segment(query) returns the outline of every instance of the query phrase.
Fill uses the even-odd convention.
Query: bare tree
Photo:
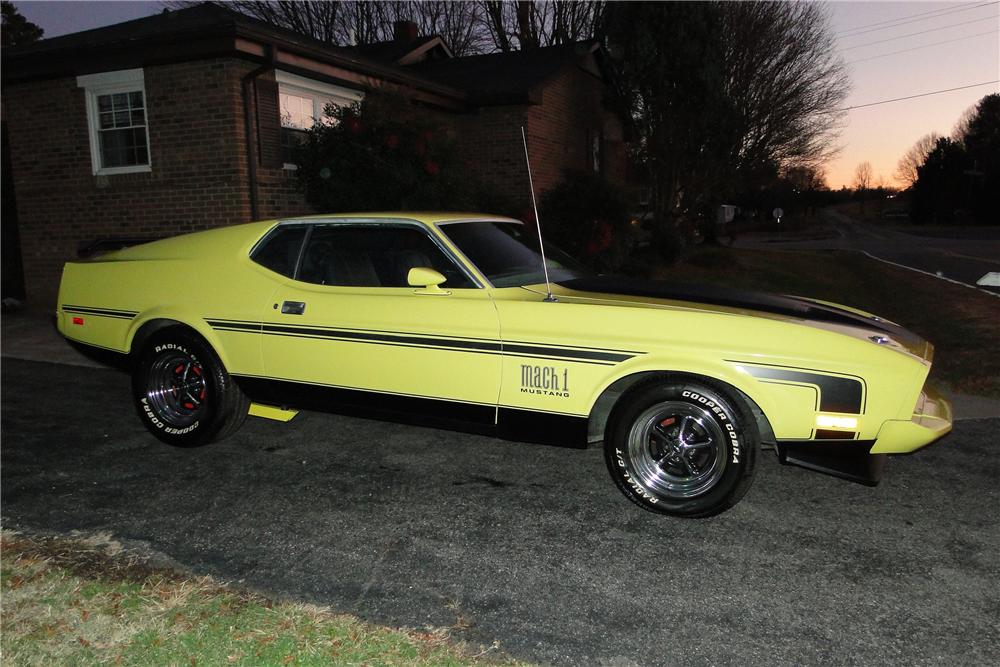
[[[478,4],[470,1],[465,2],[394,0],[375,2],[360,0],[321,1],[284,0],[229,0],[224,6],[275,26],[294,31],[334,45],[345,46],[376,43],[393,39],[394,23],[403,20],[416,22],[421,35],[441,35],[456,56],[479,52],[488,41],[483,34]],[[169,9],[181,9],[202,3],[189,0],[165,0],[162,4]]]
[[[782,176],[792,184],[793,188],[800,192],[811,192],[828,189],[824,170],[814,165],[791,165],[784,170]]]
[[[865,202],[870,193],[873,177],[873,169],[869,160],[858,164],[855,170],[854,183],[855,193],[859,200],[859,211],[863,216],[865,209]]]
[[[477,0],[481,10],[481,22],[492,43],[494,50],[505,52],[576,42],[592,38],[600,33],[606,4],[603,0]]]
[[[421,2],[406,2],[412,12],[410,19],[418,24],[420,35],[440,35],[455,56],[462,56],[476,54],[488,48],[489,40],[485,34],[483,12],[481,5],[475,2],[451,2],[447,0],[425,0]]]
[[[827,14],[820,5],[784,1],[761,3],[694,2],[690,3],[610,3],[604,8],[609,46],[615,56],[617,97],[630,124],[636,160],[647,170],[658,225],[667,230],[673,218],[701,208],[702,213],[736,193],[765,185],[790,166],[819,166],[832,152],[848,87],[846,71],[834,48]]]
[[[422,35],[440,35],[455,55],[460,56],[492,51],[507,52],[578,41],[594,37],[600,30],[605,4],[604,0],[386,0],[378,2],[366,0],[313,1],[309,0],[230,0],[225,6],[273,25],[295,31],[335,45],[369,44],[393,39],[393,23],[403,20],[415,22]],[[182,8],[201,3],[188,0],[165,0],[162,4],[169,8]]]
[[[873,181],[873,169],[869,160],[858,164],[855,170],[854,185],[856,191],[862,192],[870,189]]]
[[[546,3],[550,9],[551,17],[547,34],[546,44],[551,45],[563,43],[570,43],[598,37],[602,31],[604,18],[605,2],[592,1],[575,1],[567,0]]]
[[[479,0],[483,12],[482,25],[486,28],[496,50],[503,52],[509,52],[513,50],[515,45],[512,39],[513,33],[510,29],[512,22],[511,3],[500,0]]]
[[[935,131],[921,137],[921,138],[905,152],[898,162],[893,176],[908,187],[913,185],[918,177],[918,168],[924,164],[927,156],[934,147],[940,137]]]
[[[955,142],[964,143],[969,131],[972,120],[976,117],[979,102],[967,108],[960,117],[953,128],[950,138]]]
[[[345,3],[335,2],[298,2],[291,0],[232,0],[224,4],[231,9],[266,22],[272,25],[290,30],[335,44],[346,44],[343,30],[344,19],[342,15]],[[201,2],[185,0],[167,0],[161,3],[166,9],[181,9],[201,4]]]
[[[836,152],[835,138],[844,112],[840,109],[849,89],[849,79],[834,44],[826,9],[818,3],[781,2],[720,3],[726,95],[737,102],[740,127],[740,142],[736,147],[738,160],[747,165],[769,160],[782,164],[796,163],[821,164]]]

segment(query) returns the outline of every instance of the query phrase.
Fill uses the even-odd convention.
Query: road
[[[562,449],[317,413],[302,413],[287,425],[252,419],[228,441],[195,450],[172,449],[149,437],[130,409],[127,377],[115,371],[4,359],[2,382],[2,513],[5,528],[105,532],[172,557],[188,568],[284,597],[314,602],[392,626],[453,626],[458,637],[489,646],[495,640],[513,656],[558,665],[860,664],[1000,664],[1000,465],[995,446],[1000,419],[963,420],[948,439],[913,456],[892,459],[882,485],[872,489],[778,464],[766,451],[754,486],[737,508],[710,520],[677,520],[646,513],[621,497],[607,476],[599,449]]]
[[[1000,272],[1000,234],[990,232],[995,230],[985,229],[975,238],[949,238],[918,236],[860,223],[835,210],[825,209],[820,212],[821,220],[836,232],[823,238],[812,238],[801,240],[787,240],[778,235],[747,235],[736,240],[734,246],[747,248],[764,247],[775,249],[846,249],[863,251],[877,258],[933,274],[995,293],[1000,295],[1000,288],[980,287],[976,282],[988,272]]]

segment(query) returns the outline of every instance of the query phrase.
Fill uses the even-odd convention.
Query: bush
[[[632,235],[629,223],[629,209],[626,196],[622,189],[597,175],[586,171],[566,170],[562,182],[544,194],[540,203],[540,214],[544,234],[570,254],[599,271],[614,271],[622,266],[632,246]]]
[[[467,210],[474,207],[483,188],[469,180],[448,133],[428,111],[417,106],[401,95],[375,91],[360,102],[347,106],[327,106],[323,119],[310,129],[298,152],[298,178],[307,200],[316,210],[326,212],[389,210]]]

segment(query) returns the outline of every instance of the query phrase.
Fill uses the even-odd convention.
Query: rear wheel
[[[241,425],[248,414],[249,401],[227,372],[212,349],[195,333],[182,327],[170,327],[154,333],[143,347],[133,371],[132,388],[137,411],[145,426],[160,440],[176,446],[196,446],[227,437]]]
[[[755,419],[743,403],[717,383],[667,378],[639,384],[623,397],[609,419],[605,440],[605,458],[610,474],[624,495],[645,509],[659,513],[689,517],[706,517],[722,512],[736,504],[748,490],[752,482],[759,440]]]

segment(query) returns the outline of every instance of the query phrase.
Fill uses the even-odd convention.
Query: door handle
[[[303,314],[306,306],[306,302],[289,301],[285,301],[282,303],[281,314],[299,315]]]

